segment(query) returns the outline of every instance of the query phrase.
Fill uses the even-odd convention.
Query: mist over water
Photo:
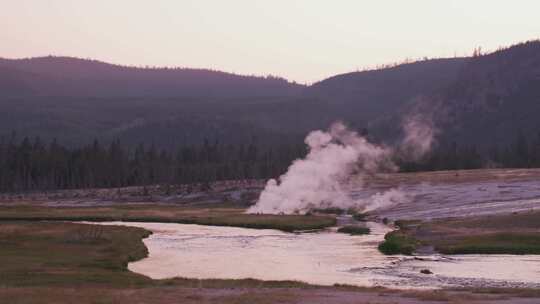
[[[362,179],[367,175],[379,172],[393,172],[399,169],[392,160],[393,156],[398,153],[407,159],[415,159],[420,157],[430,150],[434,140],[435,131],[429,121],[415,116],[406,119],[403,124],[404,138],[397,147],[393,147],[371,143],[366,138],[347,128],[344,124],[339,122],[335,123],[326,131],[319,130],[313,131],[304,139],[309,149],[308,155],[303,159],[298,159],[293,162],[285,174],[276,179],[270,179],[267,183],[256,204],[247,210],[248,213],[285,214],[304,214],[313,209],[324,208],[330,208],[355,209],[359,211],[370,211],[381,208],[387,208],[399,203],[407,202],[408,197],[401,189],[396,188],[361,199],[353,199],[346,188],[347,183],[354,175],[355,183],[362,183]]]

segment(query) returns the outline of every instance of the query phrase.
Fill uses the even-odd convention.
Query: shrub
[[[416,245],[417,241],[413,238],[405,235],[399,231],[393,231],[385,235],[385,241],[379,244],[378,248],[381,253],[388,255],[403,254],[407,255],[411,255],[416,249]]]
[[[347,233],[351,235],[365,235],[370,233],[370,229],[366,227],[354,226],[350,225],[352,226],[345,226],[338,229],[337,232],[342,233]]]
[[[355,213],[354,215],[353,213],[353,218],[358,221],[366,221],[367,214],[363,213]]]
[[[316,213],[329,214],[335,214],[339,215],[345,213],[345,210],[337,207],[330,207],[326,208],[318,208],[311,210]]]

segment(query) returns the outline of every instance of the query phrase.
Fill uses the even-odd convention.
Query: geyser
[[[392,172],[398,169],[391,159],[396,150],[392,147],[371,143],[364,137],[346,128],[344,123],[334,123],[327,131],[313,131],[304,139],[309,148],[308,155],[303,159],[298,159],[293,162],[284,175],[280,176],[278,180],[269,179],[256,204],[248,209],[247,213],[286,214],[304,214],[313,209],[335,207],[345,209],[352,208],[361,211],[369,211],[389,206],[406,201],[408,196],[399,189],[391,189],[364,199],[353,199],[345,188],[348,180],[353,175],[361,180],[364,175],[380,172]],[[400,146],[412,157],[418,157],[428,151],[433,141],[433,132],[430,124],[414,119],[407,119],[404,125],[405,136]]]

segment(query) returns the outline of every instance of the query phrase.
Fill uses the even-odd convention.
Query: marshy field
[[[3,195],[0,209],[0,303],[149,303],[516,303],[539,303],[540,292],[540,210],[535,209],[540,195],[522,189],[540,189],[537,170],[476,170],[469,171],[433,173],[428,179],[422,174],[375,176],[367,190],[395,186],[411,189],[413,199],[407,205],[361,214],[345,210],[316,210],[306,215],[261,215],[244,213],[251,197],[256,197],[258,186],[227,188],[222,186],[176,201],[177,197],[164,195],[155,187],[149,194],[131,195],[133,201],[113,197],[119,191],[111,191],[111,197],[96,196],[97,191],[67,190],[61,193],[34,193]],[[445,210],[465,206],[465,210],[482,210],[448,217]],[[491,197],[479,189],[494,187],[505,193],[490,192]],[[452,186],[460,190],[459,195],[447,192]],[[431,216],[414,218],[420,210]],[[121,190],[136,193],[142,189]]]

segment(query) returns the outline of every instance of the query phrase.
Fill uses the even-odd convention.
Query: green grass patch
[[[423,222],[419,221],[396,221],[395,225],[401,229],[387,234],[385,242],[379,246],[381,251],[388,254],[405,253],[410,252],[419,244],[431,247],[437,251],[446,254],[540,254],[540,212],[525,212],[519,213],[495,215],[480,217],[441,219]]]
[[[346,212],[344,209],[336,207],[329,207],[327,208],[317,208],[310,210],[313,212],[311,213],[329,214],[340,215],[346,213]]]
[[[402,230],[397,230],[386,234],[385,239],[378,247],[379,251],[387,255],[394,255],[398,254],[411,255],[416,249],[418,241],[414,238],[406,234]]]
[[[108,286],[141,286],[150,282],[150,278],[127,271],[128,262],[137,260],[147,256],[147,249],[141,240],[152,233],[144,229],[132,227],[101,226],[67,223],[35,222],[5,222],[0,224],[0,282],[0,286],[37,286],[41,285],[54,286],[92,284],[104,284]]]
[[[212,288],[219,289],[242,288],[312,288],[317,286],[298,281],[270,281],[272,280],[266,281],[254,279],[197,279],[176,277],[178,278],[155,280],[155,286],[170,286],[192,288]]]
[[[211,225],[216,226],[227,226],[260,229],[275,229],[289,232],[305,230],[315,230],[333,226],[337,223],[335,217],[328,215],[309,216],[299,215],[267,215],[245,214],[244,209],[238,208],[191,208],[171,206],[147,205],[128,205],[126,206],[89,207],[46,207],[30,206],[0,207],[0,221],[10,220],[35,221],[91,221],[95,222],[112,221],[153,222]]]
[[[446,241],[450,244],[441,243],[436,246],[436,250],[442,253],[449,254],[535,254],[540,254],[540,235],[537,233],[496,233],[492,234],[467,236],[462,238]]]
[[[337,232],[342,233],[344,233],[352,235],[366,235],[370,233],[371,231],[369,228],[365,227],[356,226],[352,225],[347,225],[349,226],[345,226],[338,229]]]

